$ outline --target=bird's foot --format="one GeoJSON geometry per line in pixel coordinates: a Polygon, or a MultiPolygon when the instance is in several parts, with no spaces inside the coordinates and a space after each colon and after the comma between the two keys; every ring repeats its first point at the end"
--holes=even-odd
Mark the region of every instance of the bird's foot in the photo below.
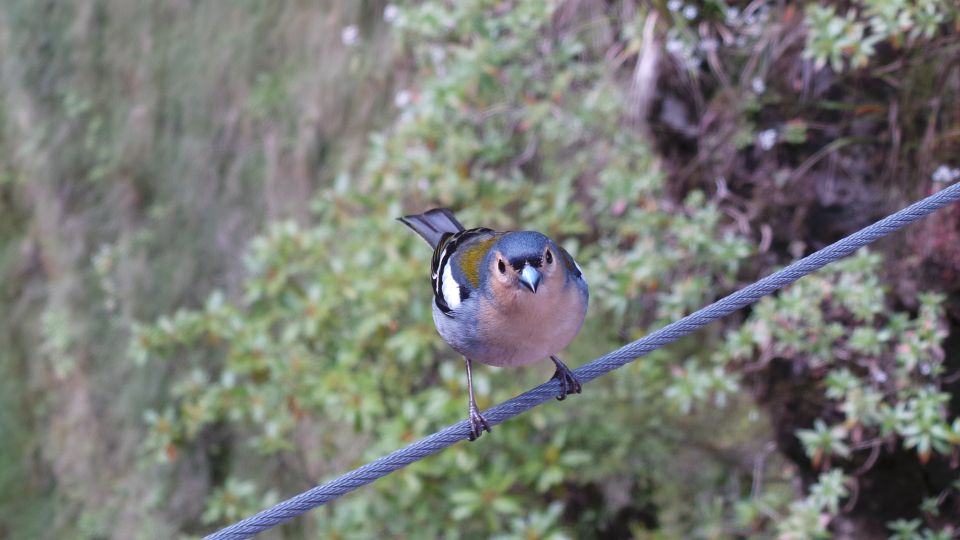
{"type": "Polygon", "coordinates": [[[572,371],[555,356],[551,356],[551,359],[555,364],[557,368],[552,378],[560,381],[560,394],[555,399],[563,401],[569,393],[581,393],[582,389],[581,384],[572,371]]]}
{"type": "Polygon", "coordinates": [[[471,428],[469,439],[470,441],[474,441],[482,435],[483,431],[491,432],[491,428],[485,418],[480,414],[478,408],[472,403],[469,408],[469,417],[471,428]]]}

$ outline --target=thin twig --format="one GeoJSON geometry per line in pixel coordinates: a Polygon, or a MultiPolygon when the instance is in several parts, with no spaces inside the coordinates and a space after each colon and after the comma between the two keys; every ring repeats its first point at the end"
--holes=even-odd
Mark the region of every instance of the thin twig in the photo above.
{"type": "Polygon", "coordinates": [[[776,442],[770,441],[765,445],[763,450],[758,454],[754,461],[753,475],[751,491],[751,497],[756,500],[759,497],[763,479],[764,468],[766,460],[776,449],[776,442]]]}

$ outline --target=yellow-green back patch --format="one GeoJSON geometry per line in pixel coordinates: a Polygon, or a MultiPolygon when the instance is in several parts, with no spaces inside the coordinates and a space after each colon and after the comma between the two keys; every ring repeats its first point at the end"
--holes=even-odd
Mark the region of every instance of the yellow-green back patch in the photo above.
{"type": "Polygon", "coordinates": [[[460,251],[460,266],[465,278],[469,281],[473,288],[479,287],[480,267],[487,252],[498,237],[493,235],[488,238],[476,241],[461,250],[460,251]]]}

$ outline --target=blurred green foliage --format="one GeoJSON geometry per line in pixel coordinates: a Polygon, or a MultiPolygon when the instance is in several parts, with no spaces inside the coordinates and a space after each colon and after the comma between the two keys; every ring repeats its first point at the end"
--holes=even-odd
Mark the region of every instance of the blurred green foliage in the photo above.
{"type": "MultiPolygon", "coordinates": [[[[392,219],[405,211],[438,204],[456,208],[463,223],[541,229],[577,254],[592,285],[594,305],[582,337],[566,356],[575,360],[592,357],[710,299],[733,284],[740,259],[749,254],[747,243],[722,224],[717,208],[700,193],[691,194],[682,205],[670,205],[645,143],[620,125],[623,96],[611,75],[588,49],[588,34],[574,33],[555,43],[543,40],[552,10],[547,2],[529,2],[491,18],[485,2],[463,2],[445,11],[430,3],[404,10],[397,23],[418,64],[414,96],[389,131],[373,137],[364,170],[317,194],[313,227],[280,222],[252,243],[245,263],[250,274],[238,303],[214,292],[202,310],[182,311],[138,329],[132,354],[137,358],[177,358],[181,351],[202,348],[221,361],[184,369],[173,389],[174,404],[150,414],[152,450],[164,460],[214,425],[225,422],[244,436],[252,451],[305,465],[298,473],[312,480],[384,453],[462,417],[466,398],[462,362],[438,339],[430,317],[428,282],[429,249],[392,219]],[[651,313],[643,307],[651,298],[660,299],[651,313]]],[[[459,446],[377,484],[364,496],[345,499],[310,518],[324,536],[471,536],[501,530],[511,538],[530,530],[546,536],[559,530],[559,502],[582,485],[603,486],[618,477],[631,492],[650,482],[667,482],[675,455],[673,435],[655,435],[669,406],[661,397],[671,381],[665,362],[632,365],[627,374],[598,383],[586,399],[546,408],[499,427],[489,443],[459,446]]],[[[268,468],[255,473],[235,468],[237,479],[211,500],[206,517],[216,519],[252,512],[266,504],[246,491],[252,479],[264,492],[277,484],[268,468]]],[[[546,366],[521,373],[481,368],[474,376],[481,408],[509,397],[547,376],[546,366]]],[[[594,500],[572,527],[584,534],[604,526],[610,506],[594,500]]],[[[670,527],[681,535],[686,528],[682,499],[703,495],[703,485],[690,485],[673,494],[646,494],[673,498],[678,513],[670,527]]],[[[733,383],[719,373],[716,383],[727,393],[733,383]]]]}
{"type": "MultiPolygon", "coordinates": [[[[742,213],[714,168],[733,154],[788,144],[800,154],[825,124],[794,105],[774,61],[795,42],[814,68],[849,73],[886,54],[927,46],[957,24],[957,8],[946,1],[856,1],[843,8],[808,3],[798,33],[790,3],[578,1],[271,4],[91,1],[50,5],[12,0],[0,16],[0,46],[15,53],[1,61],[0,272],[6,283],[0,329],[0,537],[63,536],[169,536],[210,531],[465,417],[466,389],[462,361],[438,338],[430,318],[429,249],[393,218],[439,205],[452,207],[467,226],[541,229],[576,255],[590,284],[592,303],[585,328],[563,357],[573,367],[682,316],[757,277],[779,261],[750,235],[757,214],[742,213]],[[731,130],[717,134],[701,124],[696,161],[671,148],[653,148],[646,120],[635,116],[637,80],[625,73],[625,59],[666,51],[660,80],[731,89],[737,96],[723,107],[731,130]],[[787,122],[756,133],[778,106],[789,110],[787,122]],[[683,183],[698,165],[709,171],[702,183],[683,183]]],[[[944,297],[920,293],[904,305],[886,288],[883,256],[864,252],[759,302],[743,319],[725,321],[596,381],[564,403],[547,405],[502,425],[475,444],[460,444],[269,533],[283,537],[612,538],[827,538],[860,497],[858,478],[879,457],[907,454],[922,463],[952,460],[960,448],[960,420],[951,414],[944,386],[944,297]],[[774,447],[777,400],[797,399],[802,410],[787,430],[795,449],[774,447]],[[784,368],[799,397],[775,383],[784,368]]],[[[959,490],[956,484],[921,502],[912,520],[882,517],[894,539],[949,538],[956,532],[938,518],[959,490]]],[[[482,409],[544,381],[552,371],[546,363],[516,370],[481,367],[474,374],[482,409]]],[[[851,143],[840,135],[798,166],[787,156],[752,189],[790,187],[822,156],[851,143]]]]}
{"type": "MultiPolygon", "coordinates": [[[[355,55],[340,42],[339,28],[362,19],[362,6],[351,2],[269,5],[248,1],[199,4],[167,1],[85,0],[53,3],[9,0],[0,9],[0,218],[0,376],[5,381],[0,398],[0,538],[134,536],[167,537],[198,522],[208,485],[189,470],[196,461],[166,469],[138,467],[144,433],[143,411],[165,400],[171,369],[162,365],[137,366],[126,360],[132,321],[151,320],[180,306],[193,306],[215,286],[234,287],[244,272],[236,253],[267,220],[306,216],[316,162],[334,170],[317,173],[318,181],[331,182],[337,168],[353,166],[369,130],[388,108],[383,98],[392,54],[355,55]],[[156,499],[156,483],[181,491],[173,501],[156,499]],[[325,69],[314,69],[320,51],[325,69]]],[[[365,27],[369,36],[357,50],[390,46],[379,13],[365,27]]]]}
{"type": "Polygon", "coordinates": [[[838,13],[837,6],[812,3],[807,6],[806,13],[807,23],[810,30],[807,36],[805,56],[813,59],[818,70],[828,64],[837,72],[843,71],[847,65],[858,68],[865,67],[875,52],[878,43],[886,42],[895,47],[913,45],[936,36],[944,25],[954,23],[960,16],[960,7],[946,0],[863,0],[851,3],[845,14],[838,13]]]}
{"type": "MultiPolygon", "coordinates": [[[[148,415],[152,453],[166,461],[216,426],[226,426],[246,443],[235,449],[226,483],[209,499],[204,521],[218,525],[260,509],[290,487],[274,469],[289,466],[311,483],[385,453],[463,417],[466,395],[461,362],[440,340],[432,327],[426,271],[429,250],[391,218],[437,204],[455,208],[464,224],[539,229],[557,238],[582,261],[594,300],[585,330],[566,356],[580,363],[684,314],[730,290],[750,247],[702,192],[691,192],[681,204],[671,203],[646,143],[622,124],[624,95],[614,76],[591,48],[591,28],[548,39],[554,6],[548,2],[524,2],[501,12],[485,1],[446,5],[430,2],[400,10],[394,24],[416,62],[413,87],[403,90],[397,122],[371,139],[364,168],[319,191],[313,205],[313,226],[277,223],[252,243],[245,261],[249,275],[236,302],[216,291],[200,310],[183,310],[137,329],[132,355],[142,360],[177,359],[185,351],[203,350],[210,361],[182,367],[169,405],[148,415]],[[249,463],[269,457],[271,466],[251,469],[249,463]]],[[[723,338],[707,333],[706,343],[680,343],[593,384],[581,398],[537,410],[497,428],[491,437],[473,445],[459,445],[310,515],[305,528],[327,537],[427,536],[470,537],[496,532],[505,538],[588,536],[611,526],[618,490],[656,507],[657,523],[632,520],[632,534],[714,538],[732,530],[770,531],[784,538],[821,537],[849,491],[839,469],[823,474],[805,499],[793,500],[773,485],[769,496],[735,489],[749,474],[723,465],[709,449],[736,445],[737,433],[761,430],[721,409],[732,401],[742,411],[737,374],[745,363],[775,355],[799,357],[829,372],[827,394],[846,415],[845,422],[797,434],[814,461],[829,470],[830,460],[848,456],[853,446],[880,436],[888,415],[908,448],[943,451],[951,428],[925,382],[935,375],[940,340],[938,298],[929,296],[918,319],[901,314],[880,318],[885,299],[877,275],[878,255],[855,257],[760,303],[745,325],[723,338]],[[707,441],[682,428],[692,422],[725,425],[707,441]],[[886,354],[892,362],[882,382],[868,370],[886,354]],[[578,500],[590,488],[600,491],[597,500],[578,500]],[[879,392],[892,384],[901,389],[891,396],[879,392]],[[678,482],[678,469],[698,472],[678,482]]],[[[536,368],[512,372],[482,368],[475,376],[481,408],[503,400],[542,380],[547,371],[536,368]]]]}
{"type": "MultiPolygon", "coordinates": [[[[879,255],[862,251],[797,282],[776,296],[762,298],[744,324],[730,332],[714,360],[737,372],[748,372],[779,358],[791,358],[793,370],[819,372],[817,390],[826,419],[817,418],[811,428],[798,431],[796,435],[815,469],[829,470],[835,461],[847,461],[854,452],[867,453],[874,450],[892,452],[897,444],[916,451],[921,462],[928,462],[932,450],[948,456],[960,450],[960,418],[950,418],[945,407],[950,395],[938,390],[944,356],[941,344],[946,336],[941,294],[920,294],[921,307],[915,318],[901,312],[889,312],[884,300],[885,290],[878,277],[883,261],[879,255]]],[[[838,515],[838,500],[850,493],[840,469],[834,469],[820,476],[806,500],[791,503],[777,530],[791,538],[826,537],[831,516],[838,515]]],[[[819,399],[812,391],[809,400],[819,399]]]]}

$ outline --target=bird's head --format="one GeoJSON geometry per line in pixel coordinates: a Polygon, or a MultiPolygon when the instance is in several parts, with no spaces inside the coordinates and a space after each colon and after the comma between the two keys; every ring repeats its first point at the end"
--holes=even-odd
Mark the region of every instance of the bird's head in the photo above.
{"type": "Polygon", "coordinates": [[[497,241],[492,250],[493,256],[489,259],[490,273],[494,278],[496,286],[514,290],[519,289],[536,293],[543,283],[550,283],[555,275],[559,275],[559,249],[547,236],[535,231],[507,232],[497,241]]]}

